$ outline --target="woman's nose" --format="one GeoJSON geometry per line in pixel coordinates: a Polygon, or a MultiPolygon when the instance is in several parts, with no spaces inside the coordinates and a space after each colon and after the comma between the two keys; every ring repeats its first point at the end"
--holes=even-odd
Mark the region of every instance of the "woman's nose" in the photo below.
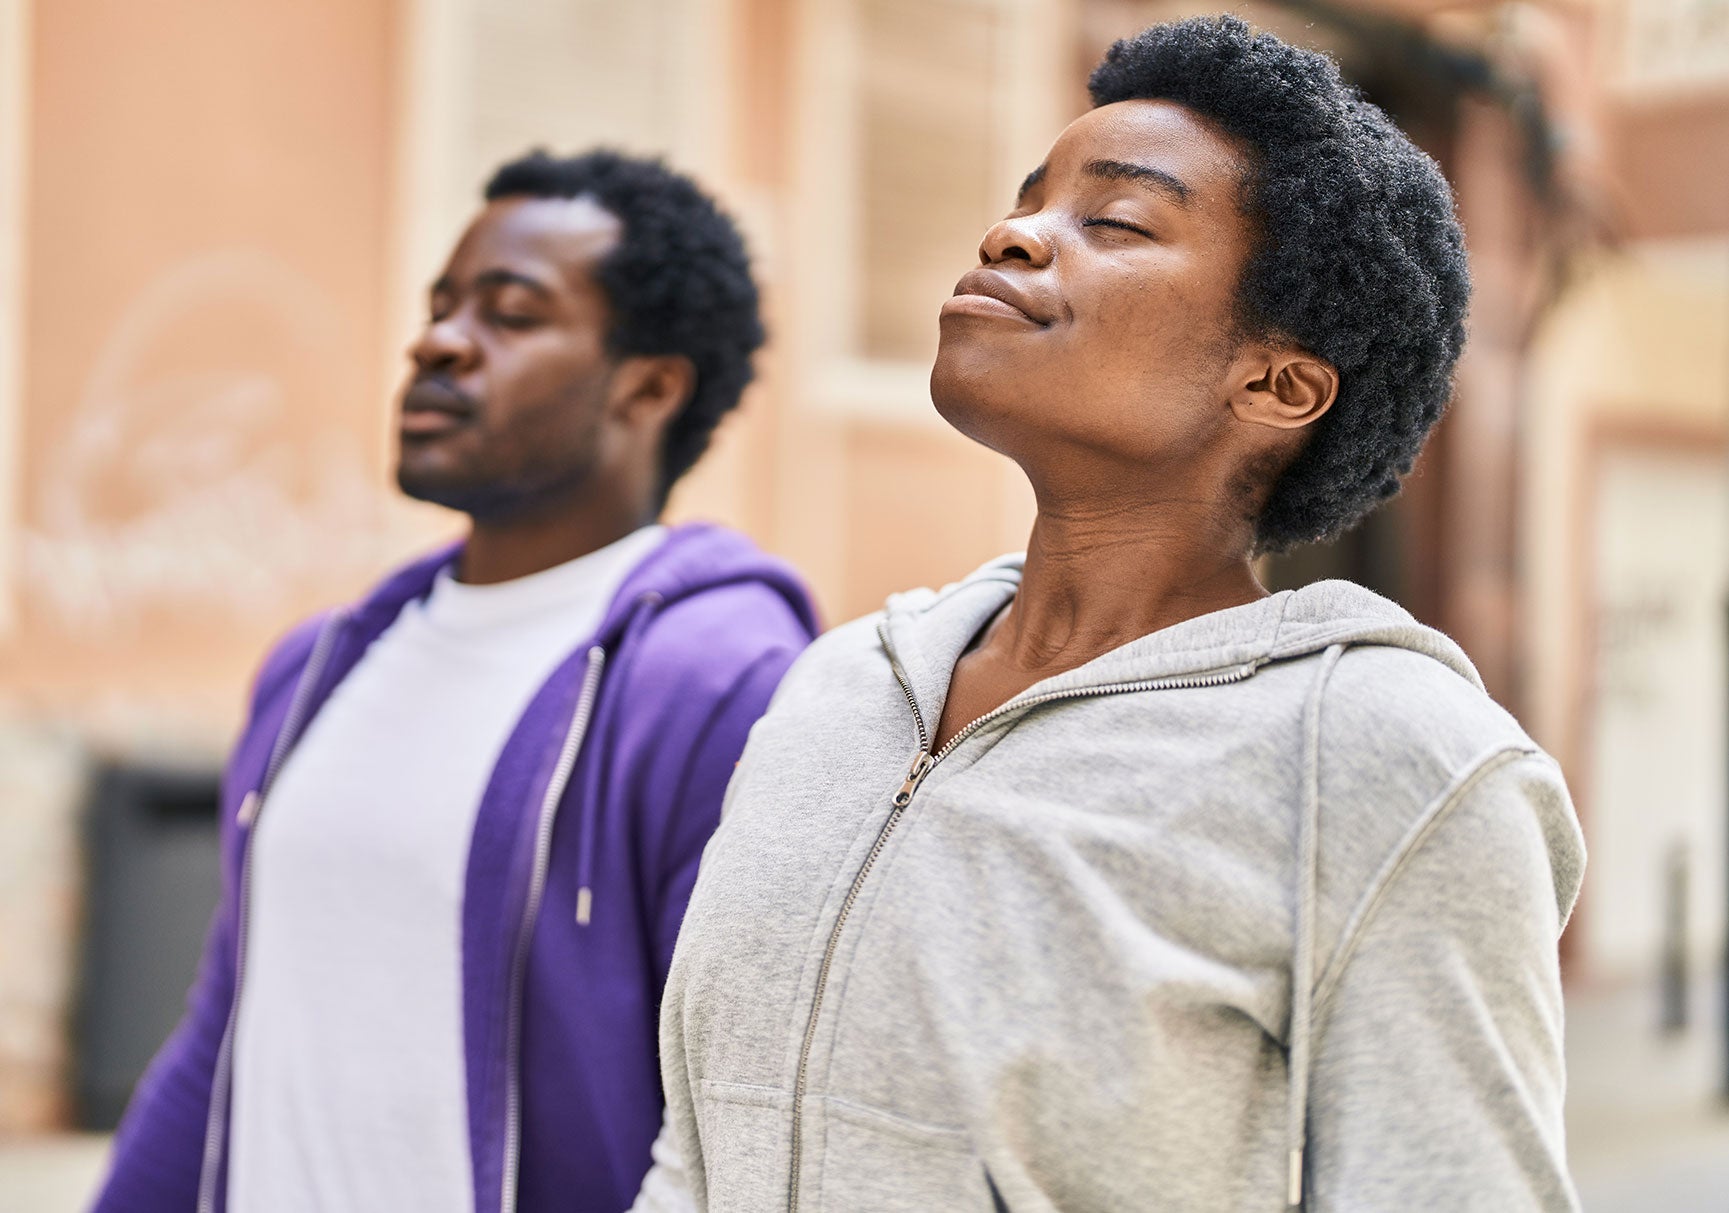
{"type": "Polygon", "coordinates": [[[979,247],[980,264],[987,265],[1010,260],[1023,260],[1035,265],[1049,264],[1052,254],[1052,246],[1040,216],[1036,214],[1002,219],[994,224],[986,233],[979,247]]]}

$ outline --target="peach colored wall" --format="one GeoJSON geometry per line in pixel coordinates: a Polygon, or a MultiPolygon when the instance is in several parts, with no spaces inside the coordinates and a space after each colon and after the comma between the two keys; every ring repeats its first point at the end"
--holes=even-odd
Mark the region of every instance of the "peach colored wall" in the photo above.
{"type": "Polygon", "coordinates": [[[350,589],[374,563],[383,431],[379,350],[394,33],[391,0],[232,0],[60,0],[35,6],[28,202],[19,585],[20,622],[0,652],[0,686],[57,708],[86,710],[95,700],[212,697],[231,705],[267,636],[312,602],[350,589]]]}

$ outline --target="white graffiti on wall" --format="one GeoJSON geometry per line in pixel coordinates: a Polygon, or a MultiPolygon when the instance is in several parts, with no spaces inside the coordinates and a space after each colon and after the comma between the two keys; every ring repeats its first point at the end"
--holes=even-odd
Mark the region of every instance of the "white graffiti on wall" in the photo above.
{"type": "MultiPolygon", "coordinates": [[[[92,367],[73,415],[44,462],[22,552],[25,593],[69,630],[84,633],[127,627],[152,609],[186,609],[242,617],[264,611],[330,578],[380,563],[382,494],[353,439],[315,425],[293,444],[283,440],[289,409],[330,390],[328,369],[343,355],[333,307],[307,278],[256,250],[227,250],[185,262],[153,282],[126,311],[92,367]],[[249,364],[215,348],[188,360],[184,350],[212,326],[240,315],[247,326],[249,364]],[[170,349],[203,370],[166,372],[155,366],[170,349]]],[[[382,402],[358,401],[355,407],[382,408],[382,402]]]]}

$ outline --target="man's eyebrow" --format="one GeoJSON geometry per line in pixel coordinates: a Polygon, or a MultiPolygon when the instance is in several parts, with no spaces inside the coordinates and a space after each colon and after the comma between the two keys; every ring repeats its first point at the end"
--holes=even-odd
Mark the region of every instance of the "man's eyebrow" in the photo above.
{"type": "MultiPolygon", "coordinates": [[[[521,286],[543,297],[550,297],[553,292],[547,285],[532,276],[503,268],[494,268],[482,272],[473,279],[473,287],[480,288],[513,285],[521,286]]],[[[459,288],[453,276],[445,275],[434,281],[429,290],[432,295],[454,292],[459,288]]]]}
{"type": "Polygon", "coordinates": [[[1046,174],[1047,166],[1042,164],[1027,175],[1021,184],[1017,192],[1016,199],[1017,204],[1024,199],[1026,194],[1043,180],[1046,174]]]}
{"type": "Polygon", "coordinates": [[[521,286],[543,297],[550,297],[553,292],[543,281],[526,274],[502,268],[494,268],[479,273],[474,280],[475,287],[486,287],[510,285],[521,286]]]}
{"type": "Polygon", "coordinates": [[[1180,205],[1188,205],[1192,191],[1182,180],[1166,171],[1151,166],[1109,159],[1094,159],[1083,165],[1083,172],[1088,176],[1100,179],[1133,181],[1165,194],[1180,205]]]}

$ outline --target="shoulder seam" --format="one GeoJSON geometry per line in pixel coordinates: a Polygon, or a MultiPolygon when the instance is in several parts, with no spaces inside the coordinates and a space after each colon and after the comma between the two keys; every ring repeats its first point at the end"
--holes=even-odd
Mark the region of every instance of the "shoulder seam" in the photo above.
{"type": "Polygon", "coordinates": [[[1488,775],[1514,762],[1531,757],[1553,762],[1535,745],[1498,744],[1469,763],[1430,801],[1377,871],[1343,927],[1333,955],[1311,996],[1318,1026],[1330,1000],[1365,931],[1397,877],[1454,808],[1488,775]]]}
{"type": "Polygon", "coordinates": [[[1348,645],[1348,653],[1371,650],[1384,653],[1403,654],[1420,660],[1426,664],[1424,668],[1431,666],[1440,671],[1449,678],[1461,683],[1494,702],[1482,687],[1465,674],[1433,654],[1401,644],[1372,639],[1351,640],[1348,635],[1333,633],[1322,638],[1329,644],[1340,643],[1348,645]]]}

